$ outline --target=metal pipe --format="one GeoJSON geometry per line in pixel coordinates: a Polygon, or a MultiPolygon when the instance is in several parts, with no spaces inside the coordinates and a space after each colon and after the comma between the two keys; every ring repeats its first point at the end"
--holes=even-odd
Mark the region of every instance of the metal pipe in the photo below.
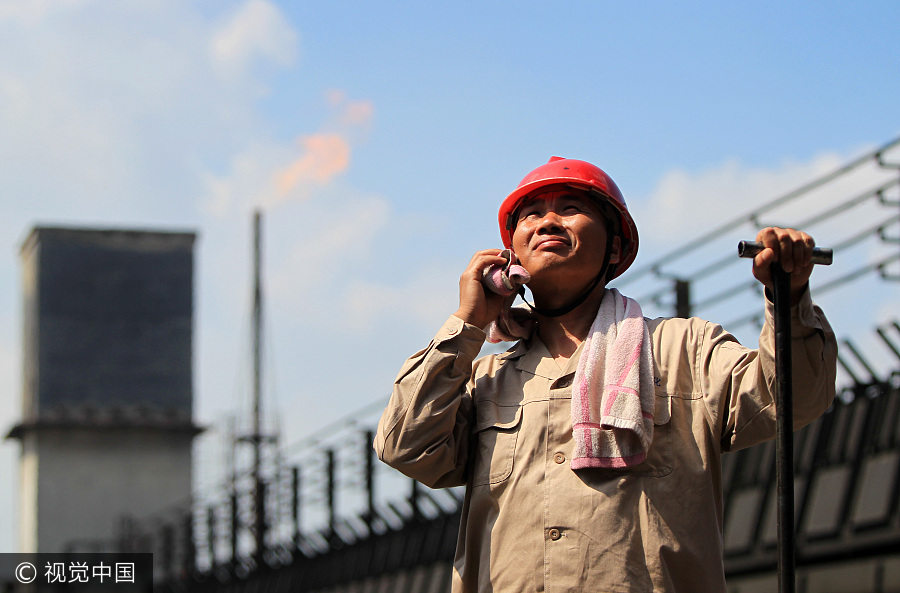
{"type": "Polygon", "coordinates": [[[854,384],[859,385],[863,384],[863,381],[857,376],[853,370],[838,352],[837,359],[838,363],[850,377],[854,383],[854,384]]]}
{"type": "Polygon", "coordinates": [[[876,329],[877,333],[890,350],[900,359],[900,350],[888,337],[882,328],[880,327],[876,329]]]}
{"type": "Polygon", "coordinates": [[[375,481],[374,477],[375,465],[375,451],[372,445],[375,437],[374,432],[370,430],[365,432],[364,452],[365,458],[365,483],[367,503],[366,521],[370,531],[375,515],[375,481]]]}
{"type": "Polygon", "coordinates": [[[301,537],[301,471],[299,466],[295,466],[291,467],[292,483],[291,487],[292,491],[292,501],[291,505],[292,513],[294,548],[298,548],[301,537]]]}
{"type": "Polygon", "coordinates": [[[326,492],[328,512],[328,528],[331,535],[335,534],[336,514],[336,466],[335,451],[332,449],[326,449],[326,466],[327,492],[326,492]]]}
{"type": "Polygon", "coordinates": [[[232,575],[236,574],[239,550],[238,551],[239,539],[240,519],[238,506],[239,502],[236,487],[233,483],[230,498],[230,535],[230,566],[232,575]]]}
{"type": "Polygon", "coordinates": [[[207,509],[207,551],[209,558],[209,573],[214,575],[216,564],[216,510],[214,506],[209,506],[207,509]]]}
{"type": "Polygon", "coordinates": [[[690,297],[691,280],[676,279],[675,284],[676,306],[675,304],[676,317],[683,318],[687,318],[691,317],[691,295],[690,297]]]}
{"type": "Polygon", "coordinates": [[[421,520],[423,516],[421,510],[419,496],[420,498],[419,488],[419,484],[417,480],[411,478],[411,491],[410,495],[411,513],[411,521],[417,522],[421,520]]]}
{"type": "Polygon", "coordinates": [[[775,399],[776,411],[776,488],[778,508],[777,518],[779,573],[778,579],[779,593],[792,593],[795,589],[795,560],[793,450],[792,370],[790,312],[790,276],[776,262],[772,267],[774,301],[775,349],[776,382],[777,388],[775,399]]]}
{"type": "Polygon", "coordinates": [[[265,486],[262,474],[262,384],[261,379],[262,341],[262,302],[261,279],[261,214],[258,210],[254,216],[254,293],[253,316],[253,433],[250,438],[253,448],[254,514],[255,557],[258,569],[262,568],[266,544],[266,531],[267,527],[265,486]]]}
{"type": "MultiPolygon", "coordinates": [[[[777,512],[778,562],[778,593],[794,593],[796,584],[795,567],[793,434],[791,334],[790,316],[791,302],[791,283],[790,274],[786,273],[776,261],[771,267],[773,284],[775,344],[776,392],[775,396],[776,416],[776,488],[777,512]]],[[[738,251],[739,257],[753,257],[765,248],[760,242],[740,241],[738,251]]],[[[831,249],[815,248],[813,252],[813,263],[828,265],[832,264],[833,254],[831,249]]]]}
{"type": "MultiPolygon", "coordinates": [[[[738,256],[744,258],[752,258],[765,249],[765,245],[761,242],[749,241],[740,241],[738,245],[738,256]]],[[[812,248],[812,264],[831,265],[833,258],[833,250],[829,248],[812,248]]]]}
{"type": "Polygon", "coordinates": [[[872,382],[877,382],[878,380],[876,372],[874,370],[862,356],[849,339],[843,339],[841,343],[853,356],[866,371],[870,375],[872,382]]]}

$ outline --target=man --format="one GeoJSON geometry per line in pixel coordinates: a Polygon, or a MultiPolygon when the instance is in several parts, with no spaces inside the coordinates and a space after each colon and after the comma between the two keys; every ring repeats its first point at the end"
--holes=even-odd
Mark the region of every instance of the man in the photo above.
{"type": "MultiPolygon", "coordinates": [[[[476,359],[485,339],[484,328],[499,319],[511,300],[486,289],[485,271],[510,264],[498,249],[477,252],[460,278],[460,305],[427,347],[406,361],[396,380],[390,402],[379,423],[375,446],[382,461],[431,487],[467,485],[452,579],[454,592],[564,591],[724,593],[721,454],[774,437],[774,334],[769,299],[758,351],[745,348],[718,325],[698,319],[643,319],[638,304],[604,285],[626,270],[637,254],[638,234],[619,189],[603,171],[585,161],[555,158],[530,173],[500,206],[500,233],[531,280],[533,330],[505,353],[476,359]]],[[[766,228],[756,236],[767,248],[753,259],[753,275],[771,290],[770,265],[777,260],[791,276],[795,429],[810,422],[826,411],[834,396],[836,342],[827,321],[808,295],[813,238],[792,229],[766,228]]]]}

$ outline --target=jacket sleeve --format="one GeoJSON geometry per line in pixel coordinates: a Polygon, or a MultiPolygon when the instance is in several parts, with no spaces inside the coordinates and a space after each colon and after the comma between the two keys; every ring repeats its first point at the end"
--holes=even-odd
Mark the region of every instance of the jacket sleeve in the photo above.
{"type": "Polygon", "coordinates": [[[380,459],[404,474],[434,488],[455,486],[465,484],[473,413],[472,400],[469,387],[474,361],[485,340],[484,332],[452,315],[425,349],[406,360],[394,383],[391,398],[379,422],[374,445],[380,459]]]}
{"type": "MultiPolygon", "coordinates": [[[[775,366],[774,305],[767,297],[765,308],[765,322],[761,331],[758,351],[746,349],[720,327],[711,324],[707,327],[701,352],[700,369],[704,393],[711,416],[717,419],[722,451],[742,449],[775,437],[775,406],[774,401],[776,385],[775,366]]],[[[791,321],[794,431],[820,417],[832,403],[835,393],[837,346],[834,334],[822,311],[812,302],[807,288],[799,303],[791,309],[791,321]]]]}

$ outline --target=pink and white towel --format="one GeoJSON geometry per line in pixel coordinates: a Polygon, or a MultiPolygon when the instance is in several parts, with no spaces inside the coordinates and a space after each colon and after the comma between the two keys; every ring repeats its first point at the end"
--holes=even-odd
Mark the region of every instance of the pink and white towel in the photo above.
{"type": "Polygon", "coordinates": [[[653,435],[654,386],[652,376],[653,365],[649,333],[639,304],[633,299],[623,296],[615,289],[607,289],[583,347],[574,378],[572,397],[572,417],[575,446],[571,467],[577,469],[592,467],[609,468],[623,468],[641,463],[646,457],[653,435]]]}
{"type": "Polygon", "coordinates": [[[505,265],[493,265],[484,271],[482,281],[487,288],[505,298],[499,317],[491,322],[486,329],[487,340],[492,343],[497,343],[505,341],[513,341],[530,336],[534,326],[534,315],[526,307],[512,307],[520,288],[530,280],[530,274],[517,261],[515,254],[509,249],[504,249],[499,255],[507,260],[505,265]]]}

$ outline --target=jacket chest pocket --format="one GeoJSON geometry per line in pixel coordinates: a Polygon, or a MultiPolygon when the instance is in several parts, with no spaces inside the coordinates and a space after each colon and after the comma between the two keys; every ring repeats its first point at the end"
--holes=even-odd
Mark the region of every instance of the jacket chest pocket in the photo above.
{"type": "Polygon", "coordinates": [[[581,470],[577,470],[585,483],[595,486],[609,480],[630,476],[637,476],[663,478],[672,473],[674,466],[673,439],[675,438],[673,434],[674,429],[671,414],[671,397],[657,393],[654,400],[654,424],[652,441],[645,460],[638,464],[628,467],[619,469],[605,468],[592,468],[581,470]]]}
{"type": "Polygon", "coordinates": [[[674,429],[671,417],[672,398],[668,394],[661,396],[657,394],[654,399],[654,433],[652,442],[645,462],[636,473],[656,477],[665,477],[672,472],[674,463],[673,458],[674,454],[673,449],[674,429]]]}
{"type": "Polygon", "coordinates": [[[474,464],[472,478],[472,486],[493,485],[507,480],[512,473],[516,447],[522,416],[522,405],[502,406],[490,401],[481,401],[476,403],[475,448],[474,464]]]}

